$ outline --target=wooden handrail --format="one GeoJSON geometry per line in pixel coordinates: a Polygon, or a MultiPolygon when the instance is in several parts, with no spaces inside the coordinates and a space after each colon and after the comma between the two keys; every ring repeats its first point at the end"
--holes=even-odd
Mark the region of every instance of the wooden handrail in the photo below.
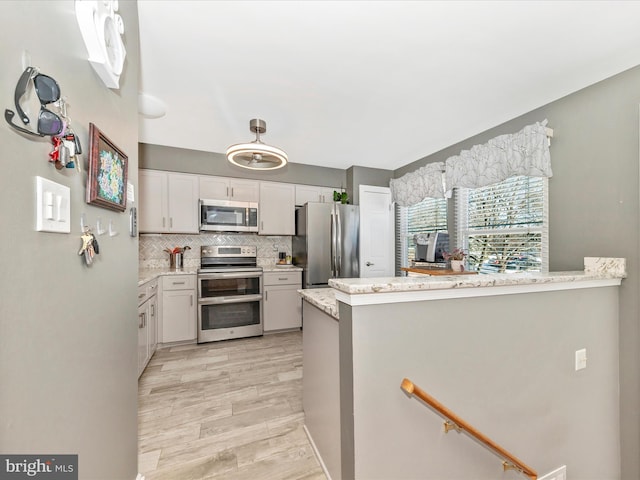
{"type": "Polygon", "coordinates": [[[519,471],[533,480],[537,480],[537,473],[523,462],[465,421],[434,398],[415,385],[409,380],[405,378],[402,382],[401,387],[407,394],[414,395],[418,397],[451,422],[453,426],[445,421],[445,432],[454,427],[458,431],[463,430],[486,446],[501,458],[505,459],[503,466],[505,470],[514,469],[519,471]]]}

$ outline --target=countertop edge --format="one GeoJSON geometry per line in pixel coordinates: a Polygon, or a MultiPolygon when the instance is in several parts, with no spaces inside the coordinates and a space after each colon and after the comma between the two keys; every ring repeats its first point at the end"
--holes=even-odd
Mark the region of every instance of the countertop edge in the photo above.
{"type": "Polygon", "coordinates": [[[352,306],[356,306],[417,301],[465,298],[531,293],[617,286],[621,284],[621,278],[590,278],[577,281],[562,281],[537,283],[533,282],[524,284],[487,285],[463,286],[452,284],[447,288],[443,287],[428,289],[418,289],[399,291],[382,291],[351,294],[336,289],[335,300],[352,306]]]}
{"type": "Polygon", "coordinates": [[[138,275],[138,286],[141,286],[148,282],[158,278],[164,275],[193,275],[197,274],[197,268],[191,268],[187,267],[179,270],[166,268],[157,268],[145,269],[139,270],[138,275]]]}
{"type": "Polygon", "coordinates": [[[298,292],[304,300],[323,311],[338,321],[339,319],[338,305],[335,296],[336,292],[333,288],[317,288],[315,289],[300,289],[298,292]]]}
{"type": "MultiPolygon", "coordinates": [[[[522,272],[495,274],[474,275],[390,277],[369,278],[329,279],[329,286],[341,293],[341,297],[358,295],[390,293],[459,290],[474,290],[480,287],[489,287],[493,289],[498,287],[535,286],[554,284],[573,284],[578,283],[584,284],[571,288],[586,288],[584,282],[590,282],[608,280],[617,280],[619,286],[621,280],[626,277],[626,262],[625,258],[585,257],[584,262],[584,271],[540,273],[536,272],[522,272]]],[[[472,293],[454,296],[477,296],[472,293]]],[[[554,287],[558,289],[564,289],[569,287],[554,287]]],[[[542,290],[536,286],[535,291],[542,290]]],[[[491,295],[499,294],[494,291],[491,295]]]]}

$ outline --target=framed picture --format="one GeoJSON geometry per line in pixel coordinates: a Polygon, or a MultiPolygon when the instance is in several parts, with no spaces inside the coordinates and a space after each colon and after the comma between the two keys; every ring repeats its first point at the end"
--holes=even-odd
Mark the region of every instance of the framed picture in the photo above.
{"type": "Polygon", "coordinates": [[[87,203],[122,212],[126,210],[127,173],[128,157],[92,123],[90,123],[89,136],[90,151],[89,156],[89,168],[87,184],[87,203]]]}

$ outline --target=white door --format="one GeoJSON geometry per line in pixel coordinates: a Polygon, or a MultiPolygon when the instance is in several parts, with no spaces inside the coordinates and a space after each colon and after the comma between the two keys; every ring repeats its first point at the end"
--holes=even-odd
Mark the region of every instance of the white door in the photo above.
{"type": "Polygon", "coordinates": [[[394,214],[390,189],[386,187],[359,185],[360,211],[360,277],[395,277],[394,250],[394,214]]]}

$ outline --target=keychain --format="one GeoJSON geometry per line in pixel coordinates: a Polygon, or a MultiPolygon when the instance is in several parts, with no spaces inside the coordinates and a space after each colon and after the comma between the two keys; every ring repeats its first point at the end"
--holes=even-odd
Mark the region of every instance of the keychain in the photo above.
{"type": "Polygon", "coordinates": [[[99,248],[98,243],[94,235],[87,230],[81,235],[82,245],[77,255],[84,255],[85,263],[90,266],[93,262],[93,259],[96,254],[99,254],[99,248]]]}
{"type": "Polygon", "coordinates": [[[56,103],[60,110],[62,118],[64,118],[66,128],[59,136],[51,137],[54,144],[54,149],[50,154],[51,160],[57,169],[68,168],[75,168],[77,163],[79,173],[81,171],[79,158],[76,159],[82,152],[81,142],[71,127],[71,120],[67,114],[67,108],[68,104],[64,96],[56,103]]]}

